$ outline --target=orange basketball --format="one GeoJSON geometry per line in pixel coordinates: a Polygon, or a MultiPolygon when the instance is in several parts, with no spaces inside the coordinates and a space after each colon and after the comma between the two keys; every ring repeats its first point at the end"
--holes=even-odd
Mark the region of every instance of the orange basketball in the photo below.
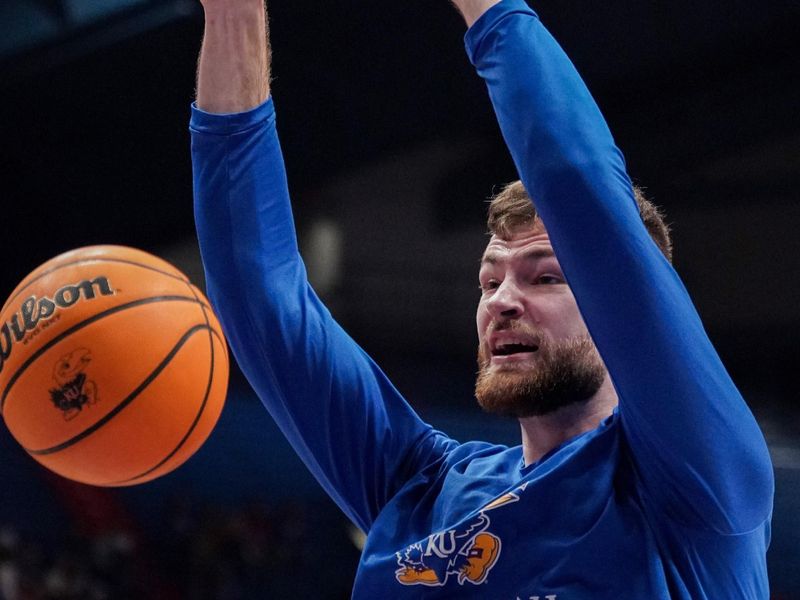
{"type": "Polygon", "coordinates": [[[206,440],[221,413],[227,388],[228,358],[226,345],[218,322],[203,294],[173,265],[140,250],[116,246],[93,246],[67,252],[39,266],[14,290],[0,312],[0,411],[13,436],[35,460],[64,477],[99,486],[125,486],[145,482],[170,472],[189,458],[206,440]]]}

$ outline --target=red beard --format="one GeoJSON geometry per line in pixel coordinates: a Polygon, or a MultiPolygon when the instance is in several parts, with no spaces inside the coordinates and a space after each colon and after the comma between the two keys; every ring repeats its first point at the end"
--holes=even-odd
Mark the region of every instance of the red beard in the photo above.
{"type": "MultiPolygon", "coordinates": [[[[540,336],[539,348],[525,362],[507,366],[491,366],[491,355],[486,344],[479,345],[478,354],[479,370],[475,390],[475,395],[480,406],[489,413],[519,418],[551,414],[563,407],[587,401],[598,391],[606,376],[606,368],[593,342],[588,336],[555,343],[540,336]]],[[[521,330],[523,326],[510,322],[508,329],[521,330]]]]}

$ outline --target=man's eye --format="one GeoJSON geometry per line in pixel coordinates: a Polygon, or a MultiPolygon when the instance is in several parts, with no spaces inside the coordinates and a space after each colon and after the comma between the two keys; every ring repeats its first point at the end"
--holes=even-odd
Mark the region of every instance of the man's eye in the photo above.
{"type": "Polygon", "coordinates": [[[479,287],[483,292],[490,291],[494,290],[498,288],[500,284],[497,280],[488,280],[488,281],[480,283],[479,287]]]}
{"type": "Polygon", "coordinates": [[[543,275],[538,277],[536,281],[537,284],[543,284],[547,285],[563,283],[563,279],[557,276],[551,275],[543,275]]]}

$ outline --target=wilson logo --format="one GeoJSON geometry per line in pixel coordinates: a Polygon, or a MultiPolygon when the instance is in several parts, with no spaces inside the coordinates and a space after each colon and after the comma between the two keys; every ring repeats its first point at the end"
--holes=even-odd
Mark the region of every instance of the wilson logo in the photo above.
{"type": "Polygon", "coordinates": [[[81,300],[92,300],[99,294],[103,296],[113,295],[114,291],[106,277],[100,276],[91,280],[85,280],[75,284],[66,285],[60,288],[53,294],[52,298],[47,296],[39,298],[33,295],[25,299],[22,303],[19,310],[0,328],[0,371],[12,353],[14,345],[22,341],[26,334],[36,328],[40,322],[49,320],[61,309],[68,309],[81,300]]]}

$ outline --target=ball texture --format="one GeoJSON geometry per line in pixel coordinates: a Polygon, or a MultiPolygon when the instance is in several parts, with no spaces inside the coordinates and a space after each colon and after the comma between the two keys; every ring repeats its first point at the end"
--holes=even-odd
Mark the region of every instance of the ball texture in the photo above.
{"type": "Polygon", "coordinates": [[[67,252],[41,265],[23,280],[11,294],[0,312],[0,411],[10,432],[28,453],[46,467],[67,478],[98,486],[122,486],[142,483],[168,473],[186,461],[206,440],[220,416],[226,394],[229,370],[227,349],[220,326],[204,295],[173,265],[144,251],[118,246],[93,246],[67,252]]]}

